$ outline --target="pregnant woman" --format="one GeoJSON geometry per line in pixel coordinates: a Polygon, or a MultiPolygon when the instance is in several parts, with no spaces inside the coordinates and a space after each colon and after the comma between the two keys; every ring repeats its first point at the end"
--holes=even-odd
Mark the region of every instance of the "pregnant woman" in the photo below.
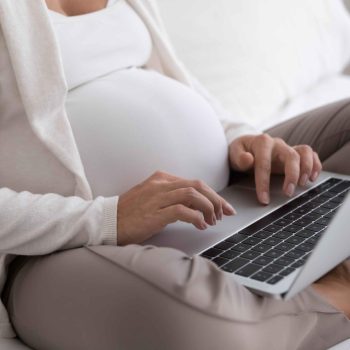
{"type": "Polygon", "coordinates": [[[325,169],[350,174],[350,164],[344,161],[349,153],[350,101],[342,101],[307,114],[263,133],[237,121],[192,78],[176,57],[164,31],[155,6],[151,0],[0,0],[0,288],[3,302],[0,306],[0,337],[17,337],[35,350],[182,349],[324,349],[350,336],[350,268],[346,262],[318,282],[287,302],[258,297],[233,281],[230,276],[202,257],[189,257],[177,250],[138,245],[157,233],[170,223],[180,220],[194,225],[199,232],[236,211],[215,192],[228,185],[230,171],[254,171],[258,199],[261,204],[269,203],[269,178],[271,172],[285,174],[283,190],[287,196],[292,196],[296,187],[315,180],[321,170],[321,159],[325,169]]]}

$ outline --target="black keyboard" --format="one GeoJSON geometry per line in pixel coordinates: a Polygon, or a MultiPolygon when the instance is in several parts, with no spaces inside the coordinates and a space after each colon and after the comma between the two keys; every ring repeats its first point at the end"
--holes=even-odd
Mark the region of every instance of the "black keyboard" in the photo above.
{"type": "Polygon", "coordinates": [[[330,178],[274,211],[203,252],[199,255],[211,260],[224,271],[270,284],[275,284],[304,264],[324,231],[343,202],[350,188],[350,181],[334,178],[330,178]]]}

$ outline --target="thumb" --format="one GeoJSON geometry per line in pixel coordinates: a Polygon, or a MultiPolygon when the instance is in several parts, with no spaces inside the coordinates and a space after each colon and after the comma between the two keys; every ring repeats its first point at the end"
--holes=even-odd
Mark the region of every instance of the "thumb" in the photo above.
{"type": "Polygon", "coordinates": [[[249,170],[253,167],[254,163],[254,158],[253,154],[247,151],[244,146],[243,142],[235,142],[231,145],[230,149],[230,153],[231,167],[235,170],[244,172],[249,170]]]}

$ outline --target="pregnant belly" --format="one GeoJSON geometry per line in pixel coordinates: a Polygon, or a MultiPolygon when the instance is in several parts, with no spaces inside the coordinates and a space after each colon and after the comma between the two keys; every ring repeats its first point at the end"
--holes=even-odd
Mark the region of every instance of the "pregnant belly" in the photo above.
{"type": "Polygon", "coordinates": [[[190,179],[202,179],[216,190],[224,188],[227,184],[229,173],[227,144],[223,130],[211,106],[199,95],[181,83],[155,72],[141,69],[130,69],[113,73],[70,91],[67,100],[67,112],[85,169],[86,175],[90,183],[94,195],[112,196],[123,193],[149,176],[156,170],[162,170],[178,176],[190,179]]]}

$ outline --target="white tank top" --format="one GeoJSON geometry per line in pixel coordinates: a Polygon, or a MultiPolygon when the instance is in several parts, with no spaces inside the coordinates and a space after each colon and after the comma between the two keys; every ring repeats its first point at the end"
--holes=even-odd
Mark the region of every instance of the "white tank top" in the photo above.
{"type": "Polygon", "coordinates": [[[84,15],[68,17],[51,11],[51,16],[60,46],[63,64],[69,88],[66,105],[67,112],[84,166],[86,174],[94,195],[112,196],[123,193],[149,176],[156,170],[162,170],[189,179],[202,179],[218,191],[227,185],[229,171],[226,139],[221,125],[213,110],[206,100],[187,86],[154,71],[143,69],[151,54],[152,42],[146,26],[125,0],[112,0],[106,9],[84,15]]]}

